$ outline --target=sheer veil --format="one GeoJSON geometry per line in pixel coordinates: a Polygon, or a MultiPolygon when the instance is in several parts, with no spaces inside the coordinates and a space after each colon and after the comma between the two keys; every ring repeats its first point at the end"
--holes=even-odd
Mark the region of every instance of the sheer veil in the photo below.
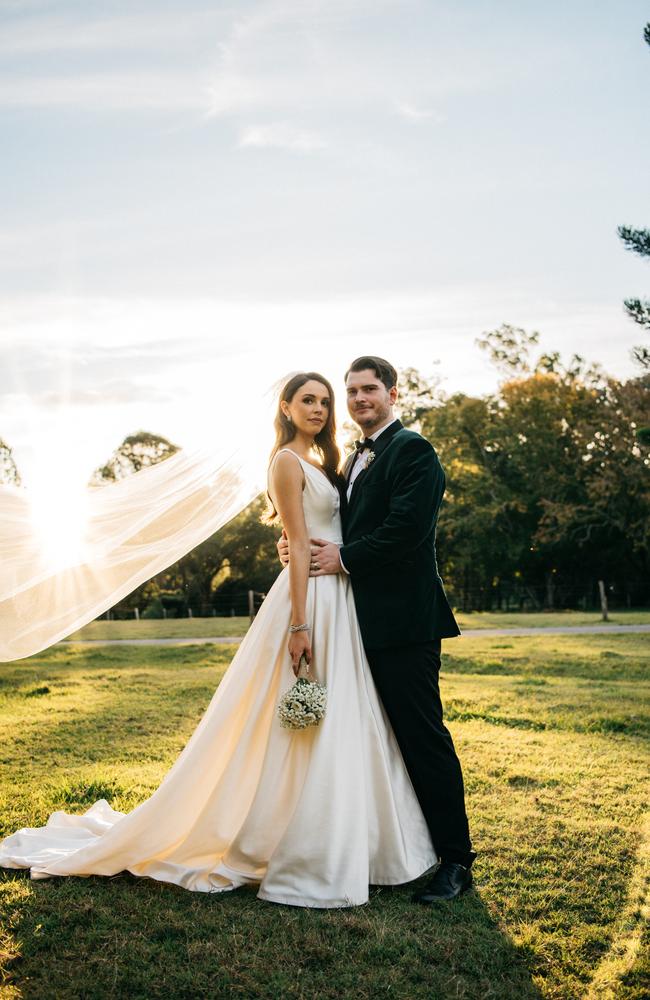
{"type": "Polygon", "coordinates": [[[42,650],[99,616],[145,581],[171,565],[237,515],[265,487],[267,460],[272,442],[272,413],[278,389],[289,375],[255,400],[253,429],[246,431],[229,426],[227,443],[198,452],[179,451],[171,457],[115,483],[85,488],[80,504],[78,530],[74,542],[61,537],[56,556],[34,517],[34,499],[26,488],[0,486],[0,662],[24,658],[42,650]]]}

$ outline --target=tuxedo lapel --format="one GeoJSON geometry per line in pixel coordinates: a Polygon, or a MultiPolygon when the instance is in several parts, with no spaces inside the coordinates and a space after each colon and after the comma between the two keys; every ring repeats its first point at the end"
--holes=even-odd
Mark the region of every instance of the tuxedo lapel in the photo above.
{"type": "Polygon", "coordinates": [[[396,420],[378,436],[374,443],[374,452],[377,457],[389,444],[395,434],[404,427],[401,422],[402,421],[396,420]]]}
{"type": "Polygon", "coordinates": [[[345,480],[346,484],[348,484],[352,469],[357,453],[355,449],[345,460],[343,470],[343,476],[345,480]]]}
{"type": "Polygon", "coordinates": [[[348,504],[347,490],[352,467],[356,456],[356,451],[346,457],[341,472],[341,479],[339,482],[339,490],[341,506],[341,515],[344,526],[347,518],[348,504]]]}
{"type": "MultiPolygon", "coordinates": [[[[374,454],[374,460],[361,470],[355,479],[348,502],[349,507],[360,492],[360,483],[366,476],[376,460],[388,446],[396,433],[404,427],[399,420],[395,420],[375,441],[373,450],[374,454]]],[[[351,465],[347,477],[348,481],[351,465]]]]}

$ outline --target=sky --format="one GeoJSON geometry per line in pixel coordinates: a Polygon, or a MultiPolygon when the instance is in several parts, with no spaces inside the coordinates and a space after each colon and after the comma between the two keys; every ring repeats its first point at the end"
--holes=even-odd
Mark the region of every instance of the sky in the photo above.
{"type": "Polygon", "coordinates": [[[0,436],[11,446],[28,486],[56,455],[67,473],[86,478],[128,434],[145,427],[189,448],[229,432],[255,410],[261,390],[290,370],[315,367],[341,387],[347,361],[368,352],[439,378],[445,392],[490,393],[499,378],[474,342],[481,333],[507,323],[540,331],[542,349],[582,354],[621,378],[635,373],[629,350],[644,337],[622,310],[622,298],[649,292],[647,266],[619,243],[617,224],[650,224],[648,105],[650,50],[642,38],[648,4],[634,0],[549,0],[545,5],[499,0],[285,0],[74,2],[67,0],[0,0],[0,259],[0,436]]]}

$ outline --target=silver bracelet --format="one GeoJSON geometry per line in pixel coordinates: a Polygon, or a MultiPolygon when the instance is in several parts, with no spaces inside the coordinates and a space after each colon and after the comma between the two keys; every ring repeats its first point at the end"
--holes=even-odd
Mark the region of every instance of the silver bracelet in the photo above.
{"type": "Polygon", "coordinates": [[[299,625],[289,625],[289,633],[294,633],[302,631],[310,631],[311,628],[307,623],[299,625]]]}

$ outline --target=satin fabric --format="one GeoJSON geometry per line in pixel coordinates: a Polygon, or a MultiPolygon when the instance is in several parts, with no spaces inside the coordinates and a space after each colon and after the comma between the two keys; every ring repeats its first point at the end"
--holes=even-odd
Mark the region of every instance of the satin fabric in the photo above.
{"type": "MultiPolygon", "coordinates": [[[[416,878],[437,861],[430,835],[396,741],[378,697],[363,649],[349,579],[341,575],[309,579],[307,605],[313,640],[312,676],[327,686],[328,707],[321,725],[295,733],[281,728],[276,714],[278,701],[295,680],[286,647],[290,617],[289,574],[285,568],[275,582],[191,738],[153,795],[128,814],[117,812],[102,798],[80,816],[56,811],[42,828],[23,828],[0,842],[0,867],[31,869],[31,877],[113,875],[123,870],[201,892],[220,892],[255,883],[261,900],[307,907],[342,907],[366,903],[369,884],[400,884],[416,878]]],[[[339,494],[320,470],[295,456],[304,470],[304,511],[309,534],[341,543],[339,494]]]]}

